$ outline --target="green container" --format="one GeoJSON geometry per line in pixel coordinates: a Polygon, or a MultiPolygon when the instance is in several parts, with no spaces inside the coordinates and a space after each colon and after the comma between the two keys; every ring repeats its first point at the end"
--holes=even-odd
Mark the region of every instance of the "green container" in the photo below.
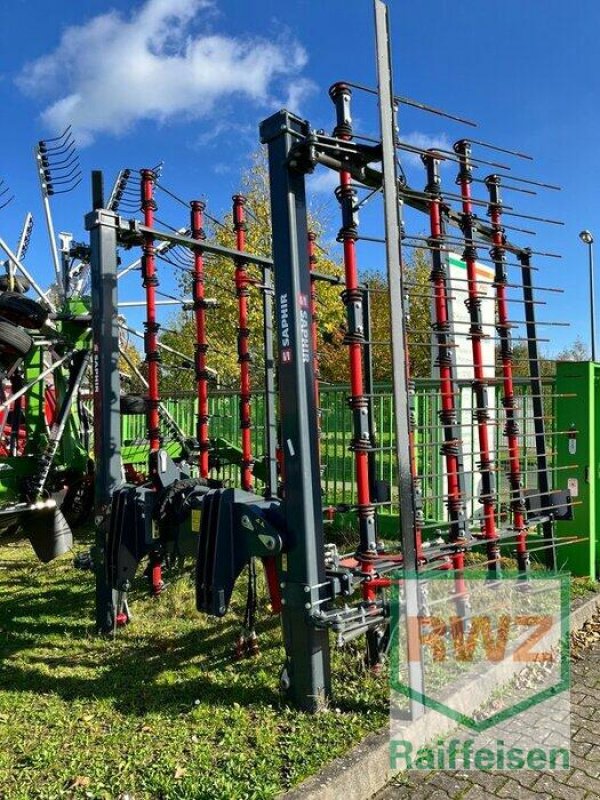
{"type": "Polygon", "coordinates": [[[556,522],[556,537],[579,537],[584,541],[557,548],[558,562],[576,576],[589,576],[595,580],[599,571],[598,556],[599,550],[596,543],[600,496],[598,489],[600,480],[600,365],[589,362],[558,362],[556,378],[556,426],[555,445],[557,466],[555,488],[569,490],[573,501],[573,520],[556,522]]]}

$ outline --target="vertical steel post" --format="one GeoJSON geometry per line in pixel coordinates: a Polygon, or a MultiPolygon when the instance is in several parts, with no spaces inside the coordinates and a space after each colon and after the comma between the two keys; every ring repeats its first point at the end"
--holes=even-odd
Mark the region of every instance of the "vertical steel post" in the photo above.
{"type": "Polygon", "coordinates": [[[521,266],[524,307],[525,312],[530,387],[531,391],[536,450],[538,488],[542,505],[548,517],[542,525],[543,535],[548,546],[546,553],[546,566],[554,572],[557,568],[557,557],[554,539],[554,525],[552,518],[550,494],[551,486],[546,445],[543,392],[536,327],[531,260],[531,252],[527,249],[520,252],[518,256],[521,266]]]}
{"type": "Polygon", "coordinates": [[[95,542],[94,559],[96,583],[95,593],[96,607],[96,629],[105,632],[112,630],[116,621],[117,593],[110,588],[106,567],[105,554],[112,496],[122,483],[119,355],[119,330],[117,316],[117,256],[116,215],[104,209],[102,173],[94,171],[92,177],[93,211],[85,217],[86,228],[90,233],[91,256],[93,355],[94,389],[93,397],[95,481],[95,542]]]}
{"type": "MultiPolygon", "coordinates": [[[[356,209],[356,192],[352,185],[351,174],[343,169],[340,173],[340,182],[336,195],[340,203],[342,214],[342,225],[337,238],[342,243],[345,280],[345,288],[341,296],[346,308],[347,330],[343,343],[349,348],[350,394],[348,402],[352,411],[353,427],[353,436],[350,447],[354,454],[359,540],[357,556],[363,573],[375,575],[374,560],[377,556],[375,510],[372,502],[369,475],[369,453],[372,448],[371,433],[369,426],[369,407],[370,399],[365,392],[363,368],[364,323],[363,306],[363,293],[359,283],[356,247],[358,221],[356,209]]],[[[342,82],[331,86],[330,95],[336,107],[336,126],[332,135],[349,142],[352,138],[352,121],[350,108],[351,88],[342,82]]],[[[378,591],[372,588],[369,581],[364,581],[362,587],[363,600],[374,601],[378,591]]]]}
{"type": "Polygon", "coordinates": [[[459,157],[460,165],[457,182],[460,186],[462,201],[461,227],[465,241],[464,260],[467,266],[467,279],[468,299],[465,301],[469,310],[470,324],[469,334],[472,344],[474,376],[473,387],[475,399],[479,449],[479,469],[482,489],[479,500],[483,507],[483,528],[487,544],[487,565],[490,578],[497,578],[500,573],[500,554],[498,545],[495,516],[495,486],[489,434],[489,407],[482,348],[482,341],[485,336],[482,325],[481,310],[481,300],[478,289],[477,276],[473,207],[471,197],[472,168],[471,159],[471,144],[465,140],[460,140],[453,146],[459,157]]]}
{"type": "MultiPolygon", "coordinates": [[[[154,238],[152,233],[145,233],[143,237],[141,270],[144,287],[146,291],[146,315],[144,340],[148,379],[147,414],[148,436],[151,456],[150,461],[150,468],[152,472],[152,453],[160,449],[159,390],[159,371],[160,355],[158,345],[158,333],[160,328],[156,313],[156,289],[159,284],[156,269],[154,238]]],[[[144,225],[150,228],[154,226],[154,213],[157,207],[154,198],[155,173],[149,169],[142,169],[141,174],[141,206],[144,217],[144,225]]]]}
{"type": "MultiPolygon", "coordinates": [[[[195,374],[197,386],[197,400],[198,404],[197,419],[197,435],[199,451],[199,469],[200,477],[207,478],[209,473],[209,429],[208,376],[206,361],[208,346],[206,335],[206,313],[204,275],[204,261],[202,251],[197,247],[193,252],[192,294],[193,298],[196,334],[195,353],[195,374]]],[[[191,201],[191,237],[200,241],[206,238],[203,228],[203,212],[206,205],[201,201],[191,201]]]]}
{"type": "Polygon", "coordinates": [[[485,181],[489,195],[488,213],[493,231],[492,238],[493,246],[490,250],[490,255],[495,267],[496,305],[497,309],[496,326],[500,341],[500,353],[502,365],[503,391],[502,403],[505,410],[506,422],[504,433],[507,440],[509,460],[509,479],[513,528],[516,536],[517,565],[520,572],[525,573],[529,570],[529,556],[527,552],[527,543],[526,512],[522,489],[518,424],[516,414],[513,374],[513,350],[508,308],[507,288],[508,278],[505,262],[505,238],[502,223],[502,201],[500,195],[500,176],[491,174],[485,181]]]}
{"type": "Polygon", "coordinates": [[[417,499],[413,473],[410,442],[411,436],[408,378],[406,367],[406,340],[404,312],[404,281],[402,267],[400,206],[399,200],[396,149],[397,132],[395,115],[394,92],[392,82],[390,42],[386,4],[379,0],[374,0],[380,128],[382,147],[382,167],[386,257],[390,312],[394,414],[402,544],[405,575],[413,579],[407,581],[405,592],[406,616],[409,624],[408,639],[408,661],[409,685],[411,690],[410,709],[413,719],[422,716],[424,709],[420,699],[424,689],[423,665],[419,629],[412,624],[419,618],[420,600],[416,578],[418,565],[417,499]]]}
{"type": "MultiPolygon", "coordinates": [[[[253,486],[253,476],[252,469],[253,465],[251,433],[252,424],[251,417],[251,387],[250,370],[251,356],[249,348],[249,334],[250,336],[248,309],[249,285],[247,271],[247,264],[242,258],[237,258],[235,262],[235,281],[238,304],[238,358],[240,369],[239,409],[242,447],[241,480],[242,488],[247,491],[251,491],[253,486]]],[[[246,234],[247,228],[244,207],[247,199],[241,195],[233,195],[233,223],[236,236],[236,248],[242,252],[246,249],[246,234]]]]}
{"type": "Polygon", "coordinates": [[[261,123],[261,142],[268,145],[278,328],[279,380],[281,419],[281,440],[286,489],[282,503],[286,534],[289,538],[288,551],[279,563],[282,576],[282,617],[286,655],[286,664],[281,683],[288,691],[290,699],[301,708],[313,711],[321,707],[331,693],[330,654],[328,631],[314,626],[311,618],[319,613],[325,587],[324,537],[317,433],[317,413],[314,394],[314,357],[310,333],[310,276],[306,243],[308,234],[304,173],[296,169],[295,159],[289,157],[298,135],[303,138],[310,132],[307,123],[283,110],[261,123]]]}

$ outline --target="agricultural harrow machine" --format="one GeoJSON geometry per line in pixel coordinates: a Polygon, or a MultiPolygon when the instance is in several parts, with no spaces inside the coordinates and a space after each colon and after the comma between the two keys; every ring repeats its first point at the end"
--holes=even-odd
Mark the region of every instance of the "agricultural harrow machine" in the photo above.
{"type": "MultiPolygon", "coordinates": [[[[470,126],[470,122],[393,93],[386,5],[375,0],[378,88],[342,81],[330,87],[336,122],[330,136],[284,109],[262,122],[259,135],[268,152],[272,227],[272,257],[248,252],[244,197],[233,199],[234,248],[207,240],[204,229],[205,204],[198,199],[186,204],[188,216],[179,227],[163,225],[157,217],[156,191],[170,192],[155,168],[121,174],[107,199],[100,171],[92,174],[93,209],[85,218],[91,241],[82,255],[91,272],[91,306],[80,319],[56,319],[63,325],[81,325],[81,366],[91,356],[94,442],[96,621],[99,631],[110,631],[129,620],[127,596],[140,563],[147,560],[154,593],[160,592],[164,559],[194,557],[197,610],[219,617],[227,613],[236,581],[247,567],[252,586],[256,560],[264,564],[273,612],[281,616],[286,656],[280,683],[293,703],[312,712],[331,697],[330,634],[342,645],[364,635],[369,666],[377,670],[390,643],[390,591],[400,574],[419,578],[403,586],[405,613],[416,617],[424,601],[419,589],[434,571],[451,571],[458,615],[468,625],[470,603],[464,577],[470,552],[479,552],[490,581],[501,580],[503,557],[514,555],[525,586],[532,552],[541,552],[550,570],[557,567],[557,547],[556,520],[571,518],[574,504],[567,491],[554,488],[548,462],[551,450],[540,364],[537,312],[541,294],[559,290],[534,286],[535,261],[555,256],[516,243],[512,238],[532,233],[516,224],[555,222],[519,212],[503,201],[504,192],[530,196],[553,186],[513,175],[509,165],[488,159],[487,152],[497,152],[510,161],[526,157],[465,136],[450,149],[422,149],[402,140],[398,125],[398,109],[413,107],[470,126]],[[326,517],[338,509],[324,509],[321,478],[328,457],[320,448],[317,304],[320,280],[339,284],[344,307],[356,503],[343,509],[355,514],[358,544],[350,554],[325,541],[326,517]],[[229,263],[236,295],[241,444],[237,457],[240,470],[239,486],[225,486],[215,472],[210,434],[211,344],[209,332],[216,301],[206,294],[205,262],[213,257],[229,263]],[[197,436],[185,439],[162,405],[159,277],[166,264],[188,274],[193,296],[185,301],[194,316],[196,343],[193,365],[197,394],[197,436]],[[148,462],[141,478],[124,480],[121,432],[120,340],[125,323],[117,316],[119,279],[134,266],[141,274],[146,315],[143,334],[145,363],[138,376],[147,387],[141,405],[147,420],[148,462]],[[319,274],[313,237],[307,223],[306,178],[317,166],[338,172],[343,278],[319,274]],[[395,487],[377,482],[374,466],[381,454],[374,422],[372,368],[379,346],[392,353],[395,487]],[[390,331],[386,342],[374,342],[370,333],[371,297],[359,274],[360,247],[381,249],[387,267],[390,331]],[[402,265],[405,247],[429,251],[432,326],[426,337],[407,313],[409,296],[424,289],[408,281],[402,265]],[[415,402],[410,353],[427,347],[440,399],[440,412],[426,445],[415,402]],[[364,136],[353,128],[352,105],[357,95],[377,100],[380,136],[364,136]],[[252,397],[259,392],[264,396],[264,454],[252,453],[252,397]],[[431,476],[423,472],[425,446],[443,454],[442,493],[428,494],[431,476]],[[385,541],[377,528],[379,508],[392,502],[400,508],[397,541],[385,541]],[[362,235],[357,212],[369,203],[379,207],[383,223],[380,237],[362,235]],[[517,405],[514,376],[516,358],[524,358],[531,401],[528,412],[517,405]],[[261,300],[263,341],[252,343],[247,312],[254,296],[261,300]],[[525,421],[533,426],[535,465],[523,459],[518,428],[525,421]],[[421,160],[423,190],[410,185],[401,165],[405,155],[421,160]],[[120,270],[119,250],[140,249],[141,257],[120,270]],[[175,459],[161,439],[170,430],[183,448],[175,459]],[[258,381],[252,370],[252,350],[262,348],[264,369],[258,381]],[[430,229],[426,236],[409,233],[411,214],[430,229]],[[442,497],[444,519],[430,519],[427,508],[442,497]],[[447,190],[441,178],[448,169],[456,170],[456,184],[447,190]],[[493,431],[502,426],[504,444],[495,450],[493,431]],[[470,385],[467,396],[458,383],[467,379],[470,385]]],[[[422,685],[418,639],[410,638],[410,685],[418,693],[422,685]]],[[[255,652],[251,607],[244,622],[249,652],[255,652]]],[[[72,377],[65,394],[66,402],[78,381],[72,377]]],[[[412,700],[413,715],[423,710],[412,700]]]]}
{"type": "MultiPolygon", "coordinates": [[[[94,208],[85,221],[90,232],[96,390],[94,394],[95,429],[102,432],[96,444],[97,624],[103,631],[128,618],[126,595],[141,558],[148,556],[157,569],[165,553],[195,553],[197,609],[219,617],[227,612],[236,580],[258,558],[264,563],[273,611],[281,615],[286,656],[280,682],[295,705],[315,711],[331,694],[330,632],[341,645],[365,634],[368,662],[376,668],[389,646],[389,591],[399,570],[426,578],[434,570],[453,570],[457,608],[468,625],[469,601],[464,580],[466,554],[481,550],[490,580],[500,580],[503,549],[516,556],[519,572],[526,582],[532,549],[543,551],[549,567],[556,567],[555,519],[572,515],[570,496],[551,487],[535,310],[538,302],[533,292],[533,257],[553,257],[514,243],[508,233],[531,233],[506,222],[506,217],[554,224],[504,205],[501,191],[535,194],[534,188],[557,188],[508,175],[510,166],[479,156],[479,150],[492,149],[514,159],[522,156],[468,137],[459,139],[452,150],[422,150],[399,139],[396,111],[405,104],[449,116],[392,92],[385,4],[375,0],[379,89],[339,81],[329,91],[337,116],[331,136],[284,110],[264,121],[259,129],[269,157],[273,248],[272,258],[246,252],[243,198],[234,198],[235,249],[206,241],[203,230],[203,203],[191,201],[189,228],[167,230],[155,221],[157,176],[151,169],[140,171],[142,220],[120,216],[106,206],[100,172],[93,175],[94,208]],[[336,195],[341,208],[344,275],[341,298],[345,308],[356,488],[357,549],[348,555],[325,543],[319,436],[318,352],[314,322],[318,278],[313,237],[308,230],[305,179],[319,164],[340,174],[336,195]],[[161,448],[159,325],[156,318],[157,252],[163,246],[187,252],[181,264],[191,274],[196,332],[195,369],[198,397],[196,474],[173,463],[161,448]],[[238,344],[243,455],[240,488],[211,485],[208,398],[210,346],[206,334],[212,304],[205,296],[204,259],[229,259],[234,271],[239,308],[238,344]],[[120,461],[117,295],[118,247],[142,248],[141,268],[147,312],[144,341],[148,379],[147,420],[150,449],[149,483],[137,486],[122,483],[120,461]],[[378,504],[392,502],[373,481],[372,461],[377,449],[371,410],[370,366],[379,343],[392,350],[399,543],[387,547],[377,532],[378,504]],[[445,520],[428,521],[418,454],[420,440],[409,354],[416,345],[431,348],[442,403],[434,446],[444,454],[445,520]],[[249,265],[259,270],[264,317],[266,440],[264,491],[254,490],[249,431],[251,423],[247,304],[250,290],[249,265]],[[389,342],[376,343],[368,337],[368,294],[359,279],[357,256],[360,240],[384,247],[391,321],[389,342]],[[402,249],[418,246],[431,252],[432,331],[428,341],[414,341],[406,310],[410,290],[402,269],[402,249]],[[525,341],[536,449],[535,489],[523,490],[523,474],[514,386],[515,340],[525,341]],[[350,105],[356,91],[377,96],[381,137],[374,140],[354,132],[350,105]],[[379,239],[360,235],[357,210],[371,200],[381,203],[385,230],[379,239]],[[403,151],[422,158],[425,189],[412,189],[398,165],[403,151]],[[469,345],[470,403],[459,401],[458,377],[467,367],[456,362],[462,336],[469,345]],[[411,209],[429,221],[430,233],[426,238],[408,234],[401,222],[401,208],[411,209]],[[449,258],[454,250],[462,248],[463,279],[449,276],[449,258]],[[443,189],[440,164],[456,168],[458,190],[443,189]],[[506,441],[502,453],[493,453],[491,430],[502,424],[506,441]],[[467,311],[466,330],[453,317],[457,295],[467,311]],[[477,439],[468,467],[464,439],[474,426],[477,439]],[[481,262],[491,264],[490,286],[480,284],[481,262]],[[489,400],[489,386],[501,386],[501,409],[489,400]],[[475,173],[486,165],[494,171],[481,180],[475,173]],[[473,196],[477,185],[486,190],[484,199],[473,196]],[[524,312],[516,318],[508,311],[513,304],[524,312]],[[508,269],[517,269],[521,280],[509,277],[508,269]],[[507,476],[501,493],[497,477],[507,476]],[[477,255],[484,246],[490,258],[477,255]]],[[[416,613],[424,600],[407,585],[403,603],[416,613]]],[[[418,689],[421,678],[413,652],[410,681],[418,689]]]]}

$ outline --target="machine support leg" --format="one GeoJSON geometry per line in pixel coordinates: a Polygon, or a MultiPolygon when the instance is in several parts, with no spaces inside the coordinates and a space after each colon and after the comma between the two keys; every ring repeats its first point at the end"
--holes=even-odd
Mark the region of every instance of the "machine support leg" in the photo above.
{"type": "Polygon", "coordinates": [[[92,175],[93,210],[86,218],[86,229],[90,232],[91,260],[93,348],[94,392],[95,520],[95,541],[94,560],[96,579],[96,627],[99,632],[111,631],[116,623],[118,593],[110,588],[106,567],[105,554],[112,494],[122,484],[121,437],[119,355],[119,328],[115,310],[117,306],[117,260],[116,215],[104,209],[102,173],[94,171],[92,175]]]}
{"type": "MultiPolygon", "coordinates": [[[[159,382],[160,378],[159,367],[161,358],[158,342],[158,335],[160,328],[157,317],[156,291],[159,284],[156,268],[155,241],[152,233],[145,233],[143,238],[141,268],[143,283],[146,293],[146,314],[144,342],[148,379],[147,412],[147,420],[149,447],[149,474],[152,479],[157,474],[156,455],[161,445],[159,405],[160,401],[159,382]]],[[[157,206],[154,198],[155,174],[151,169],[142,169],[141,174],[141,207],[144,217],[144,224],[151,229],[154,224],[154,216],[157,206]]],[[[150,569],[149,573],[151,593],[155,597],[159,595],[163,589],[161,557],[158,551],[153,551],[150,555],[150,569]]]]}
{"type": "Polygon", "coordinates": [[[290,544],[284,563],[280,558],[280,574],[282,597],[282,617],[287,664],[282,675],[282,684],[294,705],[312,711],[319,709],[331,694],[330,651],[328,632],[314,625],[313,618],[320,614],[327,587],[325,571],[323,522],[317,435],[317,412],[314,393],[314,357],[310,332],[310,275],[306,242],[308,233],[304,174],[289,164],[290,153],[297,140],[295,134],[308,135],[307,123],[282,110],[261,124],[261,141],[268,145],[273,235],[279,344],[279,386],[281,402],[281,440],[286,484],[294,486],[294,492],[286,492],[281,507],[290,544]]]}

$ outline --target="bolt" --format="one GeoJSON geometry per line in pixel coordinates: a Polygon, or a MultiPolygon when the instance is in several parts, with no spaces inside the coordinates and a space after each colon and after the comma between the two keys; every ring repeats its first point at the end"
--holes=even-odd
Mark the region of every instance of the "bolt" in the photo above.
{"type": "Polygon", "coordinates": [[[285,598],[282,598],[281,600],[281,604],[282,606],[286,605],[286,601],[285,598]]]}
{"type": "Polygon", "coordinates": [[[307,603],[309,602],[305,603],[305,609],[309,610],[311,607],[311,603],[307,603]]]}
{"type": "Polygon", "coordinates": [[[310,586],[306,585],[304,587],[304,592],[306,593],[310,592],[310,586]]]}
{"type": "Polygon", "coordinates": [[[281,582],[280,584],[280,588],[283,589],[284,589],[286,585],[285,582],[281,582]]]}

